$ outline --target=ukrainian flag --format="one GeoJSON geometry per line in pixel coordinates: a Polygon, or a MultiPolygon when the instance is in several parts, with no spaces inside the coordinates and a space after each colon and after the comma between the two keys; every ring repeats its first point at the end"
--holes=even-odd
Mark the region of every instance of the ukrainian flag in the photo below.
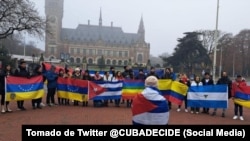
{"type": "Polygon", "coordinates": [[[144,81],[140,80],[124,80],[123,82],[122,97],[124,99],[132,99],[138,94],[142,92],[145,87],[144,85],[144,81]]]}
{"type": "Polygon", "coordinates": [[[249,108],[250,108],[250,86],[243,86],[245,87],[240,87],[236,89],[235,95],[234,98],[234,102],[244,107],[249,108]]]}
{"type": "Polygon", "coordinates": [[[88,82],[87,80],[83,80],[71,78],[65,78],[59,77],[57,83],[57,96],[61,98],[71,99],[72,100],[76,100],[81,102],[89,100],[88,99],[88,82]]]}
{"type": "Polygon", "coordinates": [[[14,101],[24,100],[28,100],[35,99],[43,97],[44,93],[44,88],[43,77],[41,76],[37,76],[29,78],[23,77],[10,76],[6,78],[6,94],[5,101],[9,101],[16,100],[14,101]]]}

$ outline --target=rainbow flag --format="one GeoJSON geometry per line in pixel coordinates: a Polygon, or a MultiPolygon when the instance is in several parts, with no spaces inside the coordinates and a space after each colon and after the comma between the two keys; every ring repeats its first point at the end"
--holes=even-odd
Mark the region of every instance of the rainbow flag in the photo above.
{"type": "Polygon", "coordinates": [[[169,99],[169,101],[178,105],[182,105],[184,99],[187,94],[188,90],[188,86],[187,85],[177,81],[172,81],[171,87],[170,90],[171,90],[170,93],[168,101],[169,99]]]}
{"type": "Polygon", "coordinates": [[[57,96],[61,98],[65,98],[73,100],[76,100],[81,102],[89,100],[88,99],[88,82],[87,80],[83,80],[70,78],[65,78],[59,77],[57,83],[57,96]]]}
{"type": "Polygon", "coordinates": [[[44,90],[43,85],[44,87],[43,78],[42,76],[37,76],[29,78],[23,77],[10,76],[6,78],[6,94],[5,101],[9,101],[16,100],[14,101],[23,100],[28,100],[35,99],[43,97],[44,93],[45,93],[44,90]]]}
{"type": "Polygon", "coordinates": [[[249,108],[250,108],[250,86],[245,86],[243,87],[238,87],[236,90],[234,98],[234,102],[244,107],[249,108]]]}
{"type": "Polygon", "coordinates": [[[172,80],[170,79],[162,79],[158,80],[158,88],[161,92],[164,97],[168,100],[169,98],[169,96],[171,92],[171,88],[172,80]]]}
{"type": "Polygon", "coordinates": [[[140,80],[124,80],[123,83],[122,94],[122,98],[125,99],[132,99],[138,94],[142,92],[145,86],[144,85],[144,81],[140,80]]]}

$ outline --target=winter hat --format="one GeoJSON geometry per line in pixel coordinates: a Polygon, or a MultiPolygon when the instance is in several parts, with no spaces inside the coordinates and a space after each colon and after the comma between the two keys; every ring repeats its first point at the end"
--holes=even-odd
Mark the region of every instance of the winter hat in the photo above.
{"type": "Polygon", "coordinates": [[[158,79],[154,76],[150,76],[146,78],[145,82],[145,86],[157,87],[158,85],[158,79]]]}
{"type": "Polygon", "coordinates": [[[80,68],[76,67],[78,68],[75,68],[75,71],[80,71],[80,68]]]}

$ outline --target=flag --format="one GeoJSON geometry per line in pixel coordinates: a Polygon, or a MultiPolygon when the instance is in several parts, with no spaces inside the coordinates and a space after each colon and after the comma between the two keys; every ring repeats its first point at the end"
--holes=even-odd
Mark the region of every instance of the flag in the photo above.
{"type": "Polygon", "coordinates": [[[114,82],[104,81],[92,81],[97,84],[101,87],[106,89],[105,91],[99,94],[94,97],[93,96],[93,100],[103,100],[116,99],[120,99],[121,97],[122,90],[123,84],[123,82],[121,81],[114,82]]]}
{"type": "Polygon", "coordinates": [[[172,81],[170,91],[169,99],[168,99],[169,101],[178,105],[182,105],[183,101],[184,100],[186,95],[187,95],[188,90],[188,86],[187,85],[177,81],[172,81]]]}
{"type": "Polygon", "coordinates": [[[88,85],[89,83],[88,90],[88,96],[89,100],[92,99],[100,94],[105,92],[107,90],[105,88],[93,82],[89,81],[88,85]]]}
{"type": "Polygon", "coordinates": [[[205,85],[203,86],[193,86],[189,87],[189,89],[187,97],[187,106],[190,107],[197,107],[216,108],[227,108],[228,106],[228,86],[226,85],[205,85]]]}
{"type": "Polygon", "coordinates": [[[250,108],[250,86],[245,86],[243,87],[238,87],[236,90],[234,98],[234,102],[244,107],[249,108],[250,108]]]}
{"type": "Polygon", "coordinates": [[[169,98],[170,93],[171,89],[172,80],[170,79],[161,79],[159,80],[158,81],[158,88],[161,92],[164,97],[168,100],[169,98]]]}
{"type": "Polygon", "coordinates": [[[10,76],[6,78],[6,94],[5,101],[9,101],[13,100],[17,101],[22,100],[28,100],[35,99],[43,97],[44,93],[44,89],[43,87],[44,85],[42,76],[37,76],[29,78],[23,77],[10,76]]]}
{"type": "Polygon", "coordinates": [[[123,82],[122,97],[124,99],[132,99],[138,94],[142,92],[144,88],[144,81],[140,80],[124,80],[123,82]]]}
{"type": "Polygon", "coordinates": [[[85,80],[70,78],[65,78],[59,77],[57,81],[57,96],[61,98],[64,98],[79,101],[81,102],[89,100],[88,99],[88,82],[89,81],[85,80]]]}
{"type": "Polygon", "coordinates": [[[161,95],[160,91],[154,88],[147,87],[139,94],[134,97],[131,110],[132,110],[132,118],[133,124],[153,125],[165,125],[168,123],[169,115],[169,111],[167,102],[165,98],[161,95]]]}

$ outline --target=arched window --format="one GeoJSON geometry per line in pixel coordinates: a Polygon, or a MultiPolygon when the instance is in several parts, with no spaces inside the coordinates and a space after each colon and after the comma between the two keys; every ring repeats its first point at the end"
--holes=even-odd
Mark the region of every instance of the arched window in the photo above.
{"type": "Polygon", "coordinates": [[[138,64],[142,63],[143,59],[143,58],[142,54],[138,54],[137,58],[138,64]]]}
{"type": "Polygon", "coordinates": [[[107,59],[107,62],[106,60],[107,65],[110,65],[111,64],[111,60],[107,59]]]}
{"type": "Polygon", "coordinates": [[[81,63],[81,59],[80,58],[76,58],[76,63],[81,63]]]}
{"type": "Polygon", "coordinates": [[[127,64],[128,66],[128,61],[126,59],[124,62],[125,67],[127,64]]]}
{"type": "Polygon", "coordinates": [[[118,65],[122,65],[122,60],[119,60],[118,63],[118,65]]]}
{"type": "Polygon", "coordinates": [[[93,64],[93,59],[91,58],[89,58],[88,61],[89,64],[93,64]]]}
{"type": "Polygon", "coordinates": [[[74,58],[72,56],[70,59],[71,64],[72,63],[74,63],[74,58]]]}
{"type": "Polygon", "coordinates": [[[116,65],[116,60],[113,60],[112,63],[112,65],[116,65]]]}

